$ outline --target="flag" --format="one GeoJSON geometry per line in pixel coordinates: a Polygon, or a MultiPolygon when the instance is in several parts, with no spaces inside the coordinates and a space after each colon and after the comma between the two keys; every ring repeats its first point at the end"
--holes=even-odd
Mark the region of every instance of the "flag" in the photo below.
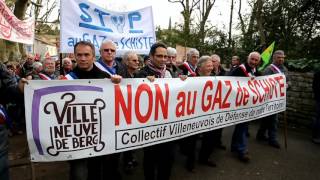
{"type": "Polygon", "coordinates": [[[0,120],[0,124],[4,124],[5,123],[7,124],[9,128],[12,128],[12,122],[5,109],[1,104],[0,107],[0,117],[1,115],[0,120]]]}
{"type": "Polygon", "coordinates": [[[269,47],[263,51],[262,55],[261,53],[261,58],[263,63],[262,64],[259,68],[258,70],[261,71],[265,69],[265,67],[269,64],[274,48],[275,42],[274,40],[270,46],[269,44],[269,47]]]}

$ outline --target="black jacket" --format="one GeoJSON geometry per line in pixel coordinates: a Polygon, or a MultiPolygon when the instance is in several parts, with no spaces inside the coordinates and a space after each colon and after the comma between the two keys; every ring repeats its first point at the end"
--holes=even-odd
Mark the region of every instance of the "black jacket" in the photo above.
{"type": "Polygon", "coordinates": [[[76,76],[79,79],[97,79],[110,78],[110,75],[109,74],[102,71],[93,64],[93,68],[89,71],[84,71],[80,69],[77,67],[73,70],[72,71],[76,76]]]}
{"type": "Polygon", "coordinates": [[[220,70],[218,74],[215,74],[214,70],[213,72],[212,70],[212,74],[210,75],[215,76],[225,76],[227,74],[225,69],[221,66],[219,66],[219,70],[220,70]]]}
{"type": "Polygon", "coordinates": [[[312,88],[313,86],[313,91],[315,96],[315,100],[318,102],[320,102],[320,71],[319,71],[314,74],[313,83],[312,88]]]}
{"type": "Polygon", "coordinates": [[[17,101],[23,101],[23,97],[19,90],[17,81],[16,81],[15,77],[10,74],[7,70],[6,66],[4,64],[0,63],[0,79],[1,77],[0,84],[0,95],[1,95],[0,99],[0,103],[4,104],[8,102],[17,101]]]}
{"type": "MultiPolygon", "coordinates": [[[[229,76],[235,76],[242,77],[246,77],[246,74],[245,73],[239,65],[237,68],[230,72],[229,76]]],[[[252,69],[247,63],[243,64],[245,65],[246,69],[247,72],[253,74],[255,76],[260,76],[261,74],[261,73],[257,71],[255,72],[254,73],[252,69]]]]}
{"type": "Polygon", "coordinates": [[[135,78],[144,78],[148,76],[155,76],[157,78],[162,78],[158,76],[157,76],[155,72],[147,66],[144,66],[142,69],[135,74],[135,78]]]}

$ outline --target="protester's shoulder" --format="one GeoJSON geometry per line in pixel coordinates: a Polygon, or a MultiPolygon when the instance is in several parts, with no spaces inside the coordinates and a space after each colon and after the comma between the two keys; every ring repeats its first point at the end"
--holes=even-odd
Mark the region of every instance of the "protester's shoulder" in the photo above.
{"type": "Polygon", "coordinates": [[[6,67],[1,61],[0,63],[0,73],[2,74],[6,71],[6,67]]]}
{"type": "Polygon", "coordinates": [[[37,74],[33,74],[32,76],[32,80],[41,80],[40,76],[37,74]]]}
{"type": "Polygon", "coordinates": [[[270,65],[268,66],[263,70],[262,74],[265,75],[270,75],[275,74],[273,70],[272,71],[272,66],[270,65]]]}
{"type": "Polygon", "coordinates": [[[107,73],[101,70],[95,66],[94,65],[95,70],[94,68],[94,72],[95,74],[97,79],[110,78],[111,78],[110,74],[107,73]]]}
{"type": "Polygon", "coordinates": [[[150,72],[149,68],[146,66],[142,68],[135,74],[135,78],[144,78],[150,75],[152,75],[150,72]]]}
{"type": "Polygon", "coordinates": [[[229,74],[229,76],[244,76],[245,75],[241,67],[237,67],[232,70],[231,71],[229,74]]]}
{"type": "Polygon", "coordinates": [[[227,71],[221,66],[220,67],[220,71],[219,76],[223,76],[227,75],[227,71]]]}
{"type": "Polygon", "coordinates": [[[117,68],[116,67],[117,71],[117,74],[123,76],[127,75],[126,74],[126,66],[121,62],[117,60],[114,62],[116,62],[117,68]]]}
{"type": "Polygon", "coordinates": [[[255,74],[255,76],[263,76],[263,73],[261,71],[257,71],[255,74]]]}

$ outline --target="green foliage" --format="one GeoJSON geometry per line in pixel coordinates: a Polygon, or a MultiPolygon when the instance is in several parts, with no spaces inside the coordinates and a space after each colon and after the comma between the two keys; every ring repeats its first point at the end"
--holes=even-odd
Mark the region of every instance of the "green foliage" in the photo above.
{"type": "Polygon", "coordinates": [[[320,70],[320,59],[310,59],[303,58],[299,59],[287,59],[286,61],[286,65],[289,70],[302,72],[315,71],[320,70]]]}

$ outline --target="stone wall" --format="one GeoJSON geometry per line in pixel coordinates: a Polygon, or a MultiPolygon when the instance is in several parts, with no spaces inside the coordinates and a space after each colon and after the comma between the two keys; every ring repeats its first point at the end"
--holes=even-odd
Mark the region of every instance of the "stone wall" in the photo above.
{"type": "Polygon", "coordinates": [[[315,103],[314,96],[312,88],[313,73],[312,73],[289,72],[288,77],[289,77],[290,85],[289,89],[287,91],[287,121],[289,124],[293,124],[297,126],[311,127],[315,113],[315,103]]]}

